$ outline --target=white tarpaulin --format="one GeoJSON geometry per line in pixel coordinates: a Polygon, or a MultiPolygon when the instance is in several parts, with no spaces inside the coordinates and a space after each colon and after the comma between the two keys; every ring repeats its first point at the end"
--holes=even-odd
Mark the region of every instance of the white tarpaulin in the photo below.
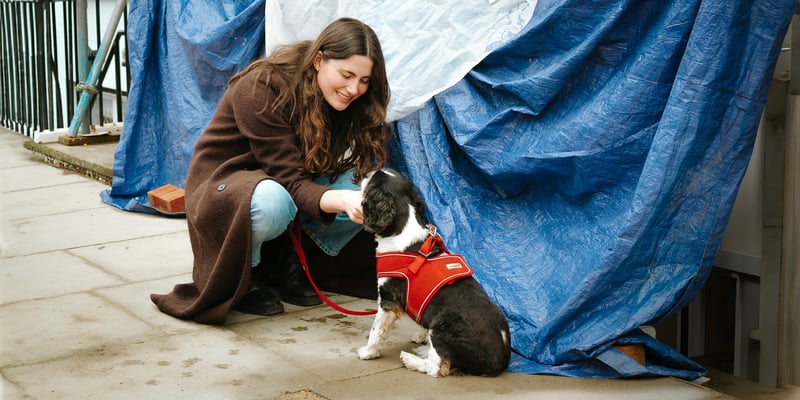
{"type": "Polygon", "coordinates": [[[440,1],[421,0],[400,2],[331,0],[323,1],[266,0],[266,53],[280,45],[316,37],[327,24],[340,17],[356,18],[370,25],[380,38],[392,94],[387,120],[394,121],[418,109],[431,97],[456,83],[490,52],[514,37],[529,21],[536,5],[537,0],[474,0],[440,1]]]}

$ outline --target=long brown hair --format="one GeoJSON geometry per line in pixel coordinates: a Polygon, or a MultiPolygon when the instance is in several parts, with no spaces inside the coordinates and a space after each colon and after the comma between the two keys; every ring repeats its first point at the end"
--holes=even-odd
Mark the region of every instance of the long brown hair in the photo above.
{"type": "Polygon", "coordinates": [[[323,30],[315,41],[302,41],[277,48],[267,57],[254,63],[231,79],[231,83],[240,76],[256,68],[271,67],[273,73],[280,73],[287,82],[290,89],[281,93],[272,105],[272,112],[282,109],[288,110],[290,122],[298,136],[303,153],[305,170],[314,174],[337,176],[350,169],[355,168],[354,180],[359,180],[372,169],[383,166],[387,159],[386,144],[390,135],[390,129],[385,120],[390,94],[383,55],[378,37],[368,25],[351,18],[341,18],[331,23],[323,30]],[[325,59],[344,59],[354,55],[367,56],[373,63],[368,90],[342,111],[335,111],[324,99],[318,85],[314,59],[320,51],[325,59]]]}

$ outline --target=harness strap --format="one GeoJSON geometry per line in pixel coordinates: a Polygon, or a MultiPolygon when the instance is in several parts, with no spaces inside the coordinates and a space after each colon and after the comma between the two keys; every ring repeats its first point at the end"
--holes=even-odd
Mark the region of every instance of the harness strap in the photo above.
{"type": "Polygon", "coordinates": [[[444,249],[443,244],[441,237],[437,234],[428,237],[423,244],[417,254],[415,260],[411,262],[408,266],[409,271],[414,274],[418,273],[420,268],[430,257],[431,253],[437,246],[444,249]]]}

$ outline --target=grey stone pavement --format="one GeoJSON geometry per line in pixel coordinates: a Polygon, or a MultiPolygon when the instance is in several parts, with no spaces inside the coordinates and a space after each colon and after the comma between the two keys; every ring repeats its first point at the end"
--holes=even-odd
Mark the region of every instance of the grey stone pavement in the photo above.
{"type": "MultiPolygon", "coordinates": [[[[102,202],[99,195],[108,185],[45,163],[23,145],[29,138],[0,127],[0,366],[2,399],[485,399],[738,399],[706,387],[671,378],[625,380],[589,379],[507,373],[495,378],[475,377],[432,378],[403,368],[398,352],[412,348],[410,320],[402,321],[392,333],[382,359],[359,361],[355,350],[365,343],[372,317],[343,315],[325,305],[307,308],[287,306],[287,312],[279,316],[263,317],[232,313],[224,326],[210,326],[182,321],[160,313],[149,299],[149,293],[167,293],[174,284],[190,281],[192,261],[185,221],[121,211],[102,202]]],[[[375,306],[372,301],[333,295],[334,300],[357,310],[375,306]]]]}

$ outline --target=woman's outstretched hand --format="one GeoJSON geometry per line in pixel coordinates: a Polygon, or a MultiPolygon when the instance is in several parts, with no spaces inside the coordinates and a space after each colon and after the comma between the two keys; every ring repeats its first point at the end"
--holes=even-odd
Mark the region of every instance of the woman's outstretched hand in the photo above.
{"type": "Polygon", "coordinates": [[[352,221],[359,224],[363,224],[363,218],[361,202],[362,202],[362,195],[360,191],[350,190],[327,190],[322,196],[320,200],[320,210],[331,213],[345,212],[352,221]]]}

